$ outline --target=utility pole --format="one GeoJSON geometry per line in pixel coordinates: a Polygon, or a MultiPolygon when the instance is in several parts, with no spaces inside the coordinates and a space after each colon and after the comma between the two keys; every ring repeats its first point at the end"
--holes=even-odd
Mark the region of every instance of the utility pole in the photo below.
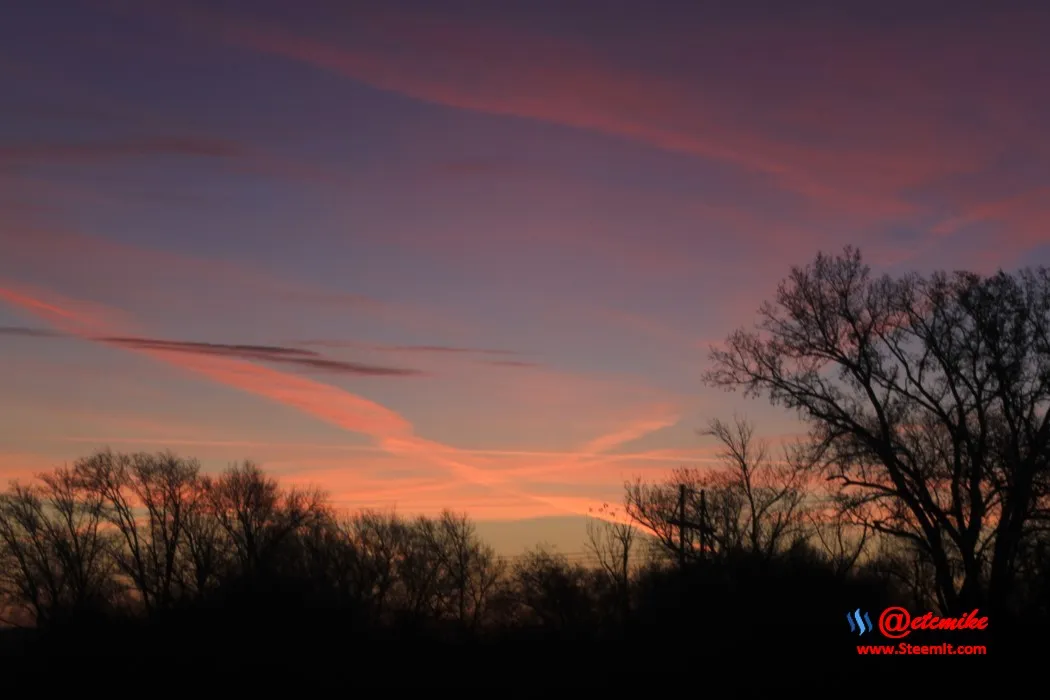
{"type": "Polygon", "coordinates": [[[686,532],[691,529],[699,531],[700,539],[700,559],[706,559],[706,548],[710,543],[707,528],[707,522],[705,490],[700,488],[700,523],[692,522],[686,519],[686,494],[693,490],[681,483],[679,489],[676,517],[670,519],[669,524],[678,527],[679,532],[678,551],[679,567],[684,571],[686,564],[686,532]]]}

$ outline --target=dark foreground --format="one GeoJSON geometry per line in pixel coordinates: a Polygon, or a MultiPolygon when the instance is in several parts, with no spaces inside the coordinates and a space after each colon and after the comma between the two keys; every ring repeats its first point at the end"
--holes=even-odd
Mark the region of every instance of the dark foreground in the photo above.
{"type": "Polygon", "coordinates": [[[455,639],[408,629],[388,630],[370,639],[354,631],[353,621],[334,611],[314,610],[276,620],[231,614],[220,621],[190,614],[161,623],[107,622],[68,628],[45,635],[16,630],[2,633],[5,675],[45,679],[60,671],[65,678],[144,677],[181,683],[232,683],[243,690],[291,680],[297,688],[317,685],[336,688],[470,688],[493,693],[557,691],[564,689],[657,689],[693,698],[714,693],[747,696],[779,690],[800,690],[827,693],[910,695],[923,687],[940,693],[986,689],[1003,691],[1041,676],[1047,648],[1047,627],[1002,622],[982,632],[943,631],[911,634],[903,640],[886,639],[878,629],[861,634],[849,630],[845,611],[828,609],[805,616],[791,610],[759,622],[745,612],[734,628],[731,610],[715,614],[707,625],[682,614],[679,624],[636,624],[617,636],[572,639],[565,633],[508,630],[478,639],[455,639]],[[857,654],[859,644],[900,647],[900,643],[931,646],[927,654],[857,654]],[[935,653],[947,644],[984,646],[983,656],[935,653]]]}

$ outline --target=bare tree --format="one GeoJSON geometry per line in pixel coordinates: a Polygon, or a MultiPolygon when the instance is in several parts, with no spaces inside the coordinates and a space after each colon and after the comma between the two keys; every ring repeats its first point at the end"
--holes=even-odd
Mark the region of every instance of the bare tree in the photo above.
{"type": "Polygon", "coordinates": [[[461,625],[472,630],[477,628],[494,586],[500,578],[502,571],[501,563],[496,559],[494,550],[479,540],[475,527],[466,515],[457,515],[448,510],[444,510],[435,528],[425,531],[432,538],[430,543],[448,581],[454,601],[456,618],[461,625]]]}
{"type": "Polygon", "coordinates": [[[437,616],[444,603],[443,599],[447,592],[446,572],[438,546],[440,537],[437,522],[432,519],[420,516],[405,527],[401,542],[402,548],[399,554],[397,576],[402,593],[402,609],[411,624],[418,625],[437,616]]]}
{"type": "Polygon", "coordinates": [[[794,269],[778,289],[775,302],[763,304],[755,331],[739,330],[711,355],[714,365],[705,377],[710,384],[730,388],[743,387],[749,395],[763,395],[796,411],[809,423],[821,473],[853,494],[842,503],[856,521],[921,548],[933,562],[942,607],[955,612],[983,603],[1002,608],[1014,583],[1018,555],[1045,505],[1038,497],[1050,464],[1050,274],[1045,268],[987,277],[965,272],[873,278],[857,250],[848,247],[840,257],[819,254],[813,264],[794,269]]]}
{"type": "Polygon", "coordinates": [[[314,519],[328,517],[324,494],[318,490],[282,489],[274,479],[268,477],[251,461],[229,467],[218,479],[205,478],[202,483],[213,513],[231,541],[243,571],[249,575],[260,572],[285,538],[314,519]]]}
{"type": "Polygon", "coordinates": [[[473,571],[468,580],[468,589],[470,604],[470,619],[469,624],[471,631],[477,631],[488,616],[490,610],[493,606],[493,602],[500,585],[504,583],[507,569],[504,561],[496,556],[495,551],[491,546],[479,543],[473,563],[473,571]]]}
{"type": "Polygon", "coordinates": [[[123,543],[115,543],[111,554],[124,575],[128,577],[139,594],[142,602],[148,612],[152,610],[153,594],[151,574],[148,569],[147,542],[139,524],[132,493],[129,485],[133,459],[131,455],[114,453],[110,450],[103,450],[76,462],[74,468],[78,483],[103,504],[102,513],[106,520],[114,525],[123,543]]]}
{"type": "Polygon", "coordinates": [[[587,523],[587,548],[596,558],[602,570],[612,584],[624,619],[629,614],[632,556],[639,537],[639,531],[634,525],[620,518],[618,510],[604,503],[587,523]]]}
{"type": "Polygon", "coordinates": [[[796,453],[789,448],[785,450],[783,459],[778,462],[771,459],[768,443],[755,437],[753,424],[738,416],[731,425],[714,418],[701,434],[715,437],[721,444],[719,455],[724,468],[712,474],[704,481],[723,517],[714,517],[715,530],[720,519],[723,524],[723,537],[733,537],[726,547],[740,547],[742,538],[749,552],[770,558],[803,532],[805,493],[803,479],[804,474],[796,453]]]}
{"type": "Polygon", "coordinates": [[[211,501],[206,487],[207,481],[199,476],[185,503],[182,521],[183,538],[179,553],[179,570],[183,588],[190,592],[194,599],[201,600],[218,585],[221,574],[229,568],[230,561],[233,556],[233,547],[220,521],[211,506],[211,501]]]}
{"type": "Polygon", "coordinates": [[[2,540],[3,566],[0,570],[5,595],[13,606],[25,608],[38,624],[46,624],[51,608],[62,599],[62,574],[58,562],[52,554],[52,546],[47,537],[48,529],[44,524],[47,517],[44,511],[43,501],[37,489],[16,483],[0,499],[0,540],[2,540]]]}
{"type": "Polygon", "coordinates": [[[356,559],[355,585],[379,619],[385,611],[404,616],[410,623],[418,625],[428,621],[455,621],[461,631],[476,631],[487,611],[497,584],[502,580],[503,568],[493,549],[478,538],[475,527],[466,515],[457,515],[446,509],[438,519],[420,516],[408,522],[394,515],[365,511],[356,515],[342,526],[354,544],[356,559]]]}
{"type": "Polygon", "coordinates": [[[38,625],[45,626],[63,617],[91,609],[97,609],[110,602],[113,592],[113,571],[108,557],[109,539],[103,527],[103,504],[98,498],[83,491],[70,468],[60,468],[37,477],[41,483],[32,485],[12,484],[8,492],[0,496],[0,557],[5,565],[0,572],[1,586],[13,598],[12,603],[27,610],[38,625]]]}
{"type": "Polygon", "coordinates": [[[385,514],[370,510],[364,510],[343,521],[341,529],[355,551],[352,588],[363,604],[371,611],[373,624],[385,619],[390,595],[397,582],[399,560],[404,549],[405,525],[394,513],[385,514]]]}
{"type": "Polygon", "coordinates": [[[639,478],[625,484],[625,511],[632,520],[649,533],[662,551],[668,555],[677,555],[684,543],[687,554],[694,551],[694,531],[688,529],[686,537],[680,538],[680,529],[675,523],[679,515],[679,487],[686,486],[687,498],[685,505],[687,519],[696,522],[700,513],[699,501],[695,498],[703,475],[695,469],[679,468],[674,470],[669,478],[659,483],[646,482],[639,478]]]}
{"type": "Polygon", "coordinates": [[[348,587],[353,563],[352,543],[344,536],[334,512],[323,512],[307,520],[293,534],[290,543],[287,560],[288,573],[299,576],[308,581],[315,593],[329,587],[340,594],[349,593],[348,587]]]}
{"type": "Polygon", "coordinates": [[[855,527],[839,513],[825,513],[810,511],[805,514],[810,524],[810,530],[820,545],[821,549],[830,562],[837,576],[842,577],[853,571],[873,540],[871,528],[864,522],[855,527]]]}
{"type": "Polygon", "coordinates": [[[175,601],[181,581],[178,569],[180,550],[183,546],[188,508],[197,487],[199,463],[182,459],[169,452],[154,454],[117,454],[107,449],[77,461],[74,468],[78,482],[104,504],[104,516],[118,531],[123,541],[113,552],[115,559],[136,588],[147,611],[168,607],[175,601]]]}
{"type": "Polygon", "coordinates": [[[524,622],[564,633],[584,629],[595,621],[596,607],[593,597],[592,580],[587,569],[579,564],[572,564],[565,555],[557,554],[544,546],[528,552],[514,564],[512,575],[513,594],[521,609],[524,622]]]}
{"type": "Polygon", "coordinates": [[[148,556],[154,580],[154,595],[157,606],[163,608],[170,606],[176,598],[176,587],[179,583],[178,555],[184,541],[187,511],[196,489],[200,466],[196,461],[182,459],[169,452],[155,455],[139,455],[133,464],[130,485],[137,499],[145,510],[148,535],[148,556]]]}
{"type": "Polygon", "coordinates": [[[938,603],[939,593],[937,589],[935,572],[933,563],[926,551],[909,542],[891,538],[883,538],[869,540],[874,546],[874,551],[866,560],[857,564],[858,571],[873,576],[886,583],[909,600],[916,609],[929,609],[938,603]]]}

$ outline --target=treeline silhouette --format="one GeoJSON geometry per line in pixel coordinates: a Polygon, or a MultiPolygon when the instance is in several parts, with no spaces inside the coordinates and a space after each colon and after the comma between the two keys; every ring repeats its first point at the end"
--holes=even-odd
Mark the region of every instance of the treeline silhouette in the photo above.
{"type": "Polygon", "coordinates": [[[738,658],[833,667],[857,660],[855,644],[890,642],[851,630],[845,615],[859,608],[875,617],[889,605],[954,617],[978,609],[991,620],[985,633],[912,634],[910,643],[986,644],[993,659],[1037,649],[1050,617],[1050,276],[1045,269],[984,277],[971,273],[873,278],[855,249],[793,270],[752,330],[739,330],[711,354],[710,384],[764,396],[798,413],[810,434],[775,453],[747,419],[712,420],[702,432],[722,446],[720,468],[678,468],[665,479],[627,483],[622,506],[594,512],[587,534],[592,567],[541,545],[510,563],[496,555],[466,516],[408,517],[388,511],[337,512],[320,490],[284,487],[249,461],[206,475],[195,460],[167,452],[125,454],[102,450],[24,484],[14,483],[0,498],[0,589],[4,651],[28,658],[119,649],[125,657],[347,654],[398,657],[392,644],[451,649],[547,650],[544,672],[575,657],[552,652],[566,647],[604,649],[604,665],[623,676],[647,658],[645,668],[678,666],[690,659],[738,658]]]}
{"type": "MultiPolygon", "coordinates": [[[[224,655],[239,650],[325,653],[337,645],[384,641],[491,642],[626,641],[637,635],[704,635],[689,644],[748,645],[762,627],[834,629],[840,639],[844,612],[860,605],[874,608],[889,600],[894,582],[875,567],[850,573],[839,560],[806,542],[803,530],[770,531],[784,542],[767,542],[763,520],[757,542],[744,537],[730,543],[718,529],[706,561],[695,550],[684,572],[678,565],[677,552],[633,525],[614,521],[615,512],[597,514],[588,532],[596,566],[586,566],[542,545],[509,563],[479,538],[469,518],[446,511],[439,517],[404,517],[392,512],[366,511],[340,515],[319,491],[284,487],[250,462],[234,465],[218,476],[203,474],[197,461],[168,452],[127,454],[103,450],[46,474],[30,485],[14,484],[0,499],[0,534],[6,621],[26,627],[9,633],[8,647],[53,654],[119,648],[122,654],[159,654],[169,648],[185,653],[224,655]],[[835,610],[832,619],[821,619],[818,610],[835,610]]],[[[708,493],[723,510],[725,501],[716,485],[708,493]]],[[[736,526],[750,515],[738,511],[736,526]]],[[[652,502],[631,501],[644,509],[652,502]]]]}

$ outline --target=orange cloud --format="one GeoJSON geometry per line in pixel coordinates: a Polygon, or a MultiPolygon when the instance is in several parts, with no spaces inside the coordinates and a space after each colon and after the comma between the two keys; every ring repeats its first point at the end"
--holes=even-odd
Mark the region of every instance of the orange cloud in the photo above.
{"type": "Polygon", "coordinates": [[[48,471],[59,465],[59,461],[50,459],[38,454],[22,452],[0,452],[0,477],[4,482],[15,481],[26,483],[32,480],[37,474],[48,471]]]}
{"type": "Polygon", "coordinates": [[[394,453],[379,445],[360,445],[201,439],[172,439],[146,436],[134,438],[101,436],[59,439],[66,443],[89,444],[94,447],[128,445],[137,450],[194,448],[192,453],[206,463],[238,460],[247,456],[287,484],[322,485],[334,501],[347,508],[394,507],[415,512],[438,512],[443,505],[459,508],[469,500],[469,491],[480,488],[498,501],[511,504],[497,515],[503,519],[541,517],[566,512],[583,514],[599,505],[598,500],[620,502],[622,482],[637,477],[658,480],[668,476],[674,466],[706,466],[716,461],[707,451],[668,449],[609,454],[545,451],[454,448],[435,444],[430,453],[422,456],[408,448],[394,453]],[[470,459],[470,465],[489,474],[489,486],[475,484],[458,473],[432,472],[434,454],[470,459]],[[590,494],[593,498],[565,495],[569,491],[590,494]],[[509,492],[529,494],[511,497],[502,495],[509,492]]]}
{"type": "Polygon", "coordinates": [[[651,433],[675,425],[680,420],[681,414],[672,408],[664,406],[665,407],[657,407],[657,414],[653,416],[635,420],[616,431],[596,438],[588,442],[581,447],[581,451],[585,453],[603,453],[627,443],[631,442],[651,433]]]}
{"type": "Polygon", "coordinates": [[[135,349],[135,351],[205,376],[216,382],[267,398],[298,409],[310,415],[350,431],[376,436],[398,436],[411,434],[411,425],[398,414],[375,403],[326,384],[260,366],[244,361],[212,356],[189,355],[172,351],[135,349]]]}
{"type": "MultiPolygon", "coordinates": [[[[114,436],[76,437],[60,438],[66,442],[99,444],[166,445],[205,447],[228,447],[258,449],[286,449],[298,452],[311,451],[362,453],[387,453],[382,447],[374,445],[335,444],[246,440],[225,440],[201,438],[180,438],[160,436],[114,436]]],[[[705,461],[706,453],[701,450],[664,449],[635,452],[607,454],[566,451],[454,448],[445,446],[444,450],[453,450],[459,454],[477,457],[512,458],[522,458],[532,460],[561,460],[577,458],[599,458],[603,460],[631,460],[648,463],[705,461]]],[[[151,423],[159,430],[168,423],[151,423]]]]}
{"type": "Polygon", "coordinates": [[[107,307],[78,300],[63,300],[61,305],[46,302],[37,297],[34,290],[8,284],[0,289],[0,299],[25,310],[70,334],[82,334],[93,328],[104,327],[125,321],[126,316],[107,307]]]}
{"type": "MultiPolygon", "coordinates": [[[[6,287],[0,287],[0,299],[39,316],[62,331],[145,355],[170,365],[201,375],[218,383],[272,400],[354,433],[364,434],[372,438],[378,447],[391,454],[422,460],[444,467],[452,476],[468,484],[484,486],[515,500],[532,502],[556,510],[586,514],[592,506],[582,509],[587,499],[552,498],[541,494],[525,493],[515,488],[506,475],[480,468],[470,462],[470,453],[414,435],[411,423],[397,413],[377,403],[329,385],[256,365],[243,360],[221,356],[192,354],[147,346],[131,346],[106,342],[105,337],[122,334],[120,330],[100,323],[92,316],[79,314],[74,309],[75,301],[50,297],[46,300],[6,287]]],[[[610,447],[639,432],[637,426],[632,431],[599,441],[598,446],[610,447]]]]}

